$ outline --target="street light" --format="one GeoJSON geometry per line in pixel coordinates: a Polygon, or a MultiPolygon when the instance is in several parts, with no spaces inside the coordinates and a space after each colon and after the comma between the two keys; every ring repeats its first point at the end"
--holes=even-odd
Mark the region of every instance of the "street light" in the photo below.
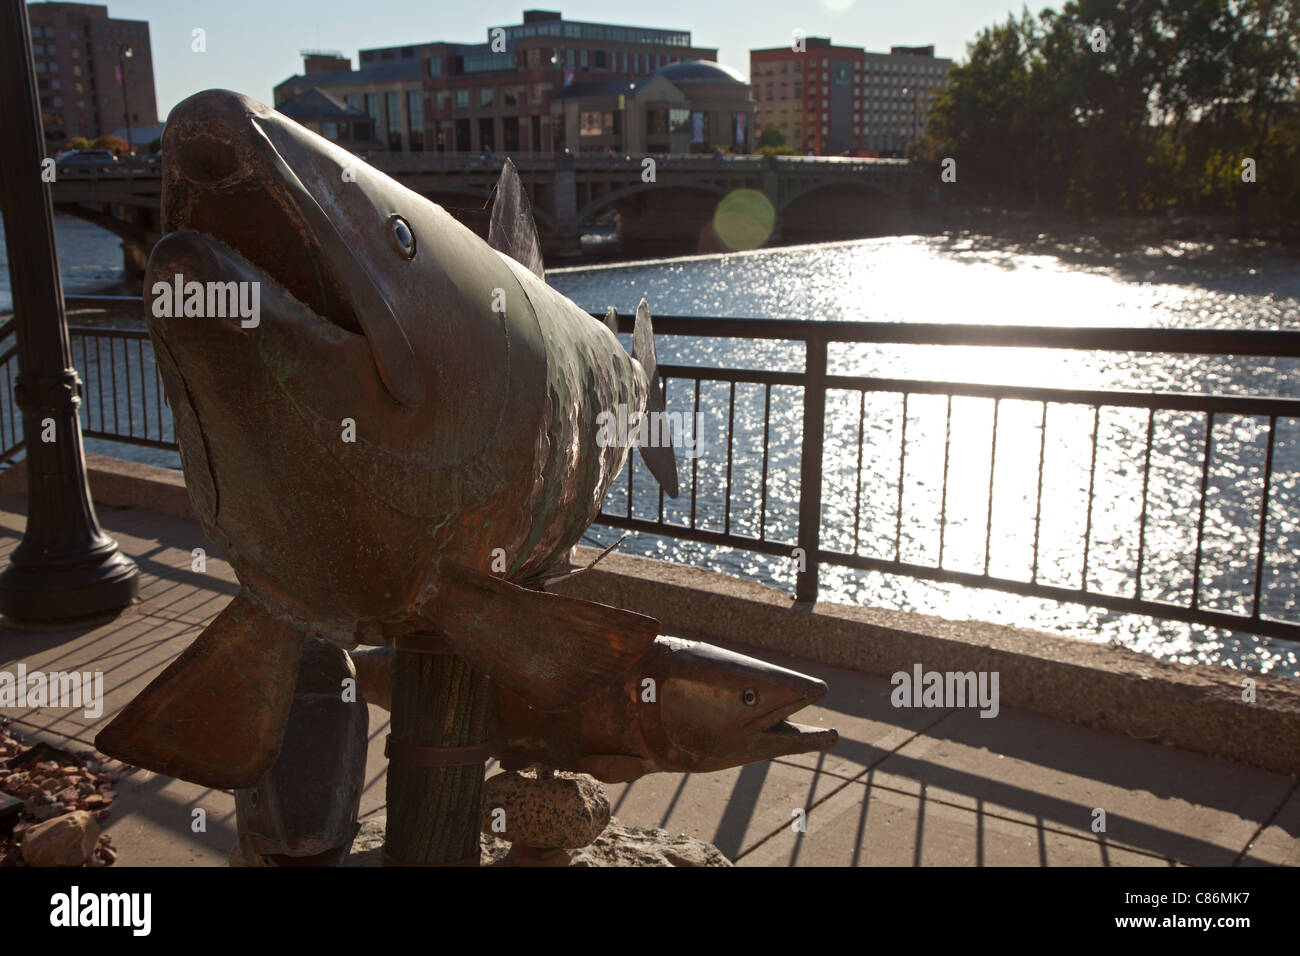
{"type": "Polygon", "coordinates": [[[922,94],[922,90],[903,87],[901,92],[904,98],[911,96],[911,121],[907,136],[904,142],[904,152],[910,152],[910,147],[917,132],[917,119],[919,108],[919,101],[922,94]]]}
{"type": "Polygon", "coordinates": [[[98,524],[87,486],[79,414],[81,384],[72,360],[57,261],[50,187],[42,174],[44,147],[26,4],[23,0],[5,0],[0,8],[0,61],[11,65],[6,95],[0,98],[0,141],[5,142],[6,158],[0,177],[0,205],[4,210],[4,234],[8,252],[19,372],[13,396],[22,413],[26,450],[28,510],[25,532],[0,579],[0,613],[19,621],[50,621],[82,617],[127,606],[137,594],[138,570],[98,524]]]}
{"type": "Polygon", "coordinates": [[[133,58],[133,49],[129,46],[123,45],[119,48],[118,63],[118,78],[122,87],[124,107],[124,118],[126,127],[128,147],[128,159],[133,151],[132,137],[128,99],[126,75],[126,60],[133,58]]]}

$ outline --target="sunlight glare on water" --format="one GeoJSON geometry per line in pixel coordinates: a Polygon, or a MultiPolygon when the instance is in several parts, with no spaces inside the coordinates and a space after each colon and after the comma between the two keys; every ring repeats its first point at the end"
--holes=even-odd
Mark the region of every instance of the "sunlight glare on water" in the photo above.
{"type": "MultiPolygon", "coordinates": [[[[953,398],[917,394],[909,400],[900,513],[899,462],[903,413],[899,393],[831,391],[827,397],[821,546],[837,551],[957,570],[1076,588],[1083,583],[1084,534],[1089,540],[1088,589],[1129,596],[1135,592],[1147,428],[1152,436],[1141,589],[1143,598],[1186,603],[1191,593],[1206,418],[1198,413],[1158,412],[1106,406],[1096,417],[1098,444],[1091,515],[1087,506],[1094,416],[1087,406],[1006,400],[998,405],[996,462],[992,460],[994,402],[990,398],[953,398]],[[1034,521],[1041,483],[1043,513],[1034,521]]],[[[1170,242],[1160,246],[1016,248],[987,238],[892,237],[620,266],[550,271],[549,281],[585,308],[632,310],[643,295],[657,314],[838,320],[1098,327],[1300,328],[1300,271],[1294,258],[1261,246],[1170,242]]],[[[1297,396],[1295,360],[1045,350],[831,344],[831,374],[1048,387],[1297,396]]],[[[1300,659],[1292,642],[887,574],[822,565],[822,599],[1027,626],[1160,656],[1300,676],[1300,659]]],[[[799,388],[774,386],[768,398],[769,449],[763,481],[764,389],[757,385],[704,382],[699,390],[704,454],[680,465],[685,493],[663,507],[666,521],[690,524],[689,475],[696,474],[696,526],[794,543],[797,524],[802,395],[799,388]],[[725,496],[729,420],[733,420],[731,496],[725,496]]],[[[1268,419],[1218,414],[1211,439],[1200,578],[1201,606],[1241,613],[1251,612],[1268,419]]],[[[1266,616],[1298,622],[1296,539],[1300,531],[1300,420],[1278,420],[1260,606],[1266,616]]],[[[803,344],[659,335],[660,363],[800,371],[803,344]]],[[[724,570],[792,591],[795,567],[786,559],[643,534],[630,537],[623,550],[724,570]]],[[[660,507],[653,479],[638,459],[633,477],[632,515],[654,520],[660,507]]],[[[669,380],[669,409],[694,410],[690,382],[669,380]]],[[[606,510],[622,514],[628,507],[626,474],[610,492],[606,510]]],[[[612,542],[612,529],[595,527],[592,539],[612,542]]]]}

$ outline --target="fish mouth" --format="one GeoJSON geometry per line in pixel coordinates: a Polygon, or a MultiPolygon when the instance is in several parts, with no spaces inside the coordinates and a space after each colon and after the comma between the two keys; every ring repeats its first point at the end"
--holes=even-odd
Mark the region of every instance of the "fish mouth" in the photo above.
{"type": "Polygon", "coordinates": [[[346,197],[330,179],[351,169],[340,164],[346,153],[282,115],[245,96],[221,89],[193,95],[174,109],[164,134],[163,216],[164,230],[183,228],[214,237],[230,247],[325,322],[365,339],[379,376],[392,398],[406,408],[420,407],[427,394],[421,365],[401,324],[371,271],[357,258],[358,237],[347,225],[364,211],[377,212],[364,201],[369,194],[354,177],[346,197]],[[296,171],[282,151],[300,161],[296,171]],[[314,186],[319,196],[305,185],[299,172],[314,186]]]}
{"type": "MultiPolygon", "coordinates": [[[[797,723],[787,719],[793,714],[805,708],[821,697],[820,692],[816,698],[801,697],[790,702],[773,708],[746,724],[745,729],[766,744],[792,747],[791,752],[824,751],[838,743],[838,734],[836,730],[819,728],[797,723]]],[[[825,684],[821,684],[821,691],[825,693],[825,684]]]]}
{"type": "Polygon", "coordinates": [[[287,183],[279,173],[285,162],[258,124],[262,105],[245,97],[219,90],[195,95],[176,107],[163,137],[163,232],[191,231],[224,245],[258,269],[268,283],[274,284],[323,321],[353,335],[365,336],[353,296],[340,276],[339,254],[347,251],[325,249],[303,208],[304,200],[312,201],[299,182],[287,183]]]}

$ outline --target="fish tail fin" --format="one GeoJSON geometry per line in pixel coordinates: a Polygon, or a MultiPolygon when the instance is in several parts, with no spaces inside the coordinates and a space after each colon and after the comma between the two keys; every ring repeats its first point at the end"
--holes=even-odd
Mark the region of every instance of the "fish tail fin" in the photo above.
{"type": "Polygon", "coordinates": [[[658,620],[617,608],[561,595],[521,588],[507,581],[448,561],[438,566],[436,583],[416,598],[415,609],[455,650],[529,705],[545,712],[571,710],[617,681],[651,647],[660,629],[658,620]]]}
{"type": "Polygon", "coordinates": [[[611,306],[606,315],[604,321],[606,325],[616,337],[619,333],[619,323],[617,310],[611,306]]]}
{"type": "Polygon", "coordinates": [[[633,336],[633,356],[644,370],[648,395],[647,412],[650,416],[649,441],[638,445],[641,456],[657,481],[668,496],[675,499],[678,495],[678,481],[675,452],[670,442],[664,445],[659,439],[668,434],[665,418],[666,401],[658,371],[652,323],[648,303],[643,298],[637,308],[633,336]]]}
{"type": "Polygon", "coordinates": [[[271,616],[243,589],[189,647],[131,701],[94,740],[100,751],[127,763],[217,789],[237,789],[251,786],[273,763],[279,751],[298,676],[304,634],[292,625],[271,616]]]}

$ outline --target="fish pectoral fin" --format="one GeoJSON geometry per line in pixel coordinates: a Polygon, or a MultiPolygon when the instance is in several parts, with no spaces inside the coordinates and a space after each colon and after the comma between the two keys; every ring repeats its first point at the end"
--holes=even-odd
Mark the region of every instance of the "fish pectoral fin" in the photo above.
{"type": "Polygon", "coordinates": [[[446,561],[438,567],[436,587],[423,589],[415,602],[415,610],[462,655],[505,688],[543,712],[570,710],[616,682],[652,645],[660,627],[657,619],[606,605],[560,595],[521,588],[510,582],[446,561]]]}
{"type": "Polygon", "coordinates": [[[579,758],[577,764],[580,771],[588,774],[605,783],[619,783],[628,782],[655,771],[654,765],[646,759],[631,755],[586,755],[579,758]]]}
{"type": "Polygon", "coordinates": [[[641,366],[645,376],[647,391],[647,412],[650,424],[650,441],[644,444],[638,441],[637,445],[643,460],[665,493],[675,499],[679,492],[675,450],[671,444],[665,445],[659,443],[664,436],[666,401],[658,370],[651,315],[646,300],[642,298],[636,313],[633,336],[633,356],[641,366]]]}
{"type": "Polygon", "coordinates": [[[216,789],[248,788],[264,774],[278,755],[296,684],[305,635],[294,626],[272,616],[242,590],[189,647],[133,699],[94,740],[99,750],[126,763],[216,789]]]}

